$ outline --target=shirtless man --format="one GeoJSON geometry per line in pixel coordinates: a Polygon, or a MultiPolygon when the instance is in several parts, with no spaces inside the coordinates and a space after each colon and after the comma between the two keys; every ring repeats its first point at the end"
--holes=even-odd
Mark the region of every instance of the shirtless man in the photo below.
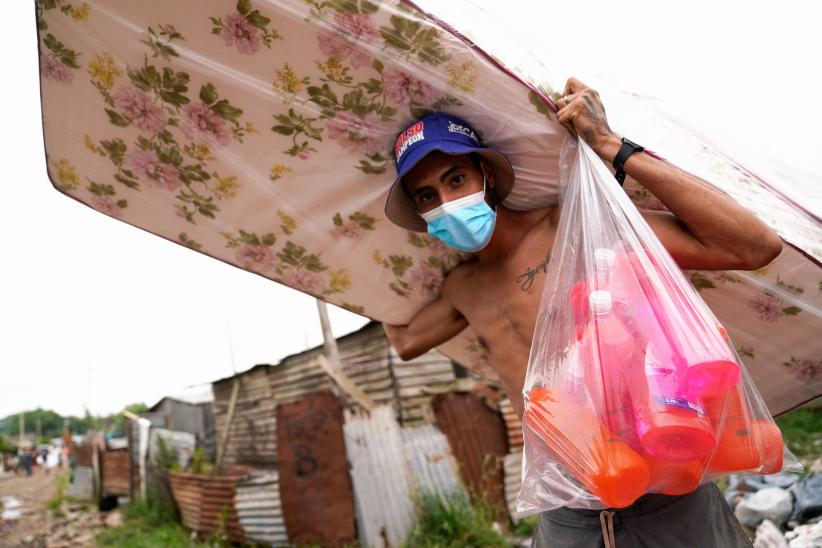
{"type": "MultiPolygon", "coordinates": [[[[520,414],[523,410],[522,391],[545,274],[561,212],[557,206],[527,211],[514,211],[501,204],[513,184],[513,171],[502,153],[481,146],[469,124],[457,118],[438,113],[419,120],[399,135],[394,148],[398,175],[385,206],[389,220],[407,229],[431,233],[453,248],[477,253],[448,274],[439,298],[421,309],[407,326],[385,325],[385,331],[402,359],[411,359],[451,339],[470,325],[487,349],[491,363],[520,414]]],[[[639,151],[629,156],[623,170],[667,206],[671,213],[647,211],[641,213],[678,265],[683,269],[752,270],[770,263],[781,251],[781,239],[752,214],[702,180],[639,151]]],[[[632,506],[612,514],[620,546],[648,543],[655,546],[749,546],[749,542],[713,483],[684,496],[645,495],[632,506]],[[658,523],[652,530],[631,524],[652,512],[671,514],[673,509],[679,526],[658,523]]],[[[610,129],[598,93],[571,77],[559,102],[557,119],[572,135],[583,138],[607,165],[612,163],[623,143],[610,129]]],[[[563,508],[542,514],[535,544],[554,546],[600,546],[599,512],[563,508]]]]}

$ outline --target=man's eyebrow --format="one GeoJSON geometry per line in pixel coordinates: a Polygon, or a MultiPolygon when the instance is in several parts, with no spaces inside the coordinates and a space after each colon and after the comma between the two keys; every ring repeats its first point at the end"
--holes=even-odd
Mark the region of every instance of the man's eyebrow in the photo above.
{"type": "MultiPolygon", "coordinates": [[[[441,174],[439,178],[440,182],[444,182],[447,177],[455,171],[460,169],[464,169],[466,166],[462,164],[458,163],[453,165],[441,174]]],[[[412,191],[412,196],[416,196],[420,193],[427,190],[432,188],[432,185],[426,184],[412,191]]]]}
{"type": "Polygon", "coordinates": [[[444,182],[447,177],[448,177],[453,171],[466,167],[461,164],[455,164],[439,176],[440,182],[444,182]]]}

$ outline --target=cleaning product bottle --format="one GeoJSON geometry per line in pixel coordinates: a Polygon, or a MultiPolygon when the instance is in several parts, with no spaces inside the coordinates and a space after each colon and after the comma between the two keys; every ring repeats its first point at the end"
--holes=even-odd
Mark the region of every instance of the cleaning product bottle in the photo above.
{"type": "Polygon", "coordinates": [[[706,415],[703,402],[683,390],[683,384],[679,376],[681,371],[666,361],[660,361],[651,342],[646,349],[644,370],[649,395],[643,401],[633,400],[638,409],[637,418],[638,433],[643,449],[656,460],[671,462],[683,462],[706,459],[713,451],[716,443],[712,427],[706,415]]]}
{"type": "Polygon", "coordinates": [[[668,495],[683,495],[693,491],[700,485],[705,471],[705,460],[694,460],[679,462],[660,460],[646,453],[643,456],[648,464],[650,476],[648,491],[668,495]]]}
{"type": "Polygon", "coordinates": [[[616,270],[619,276],[635,277],[637,284],[630,287],[639,291],[630,299],[642,307],[646,302],[650,314],[644,313],[637,314],[637,319],[660,352],[669,349],[671,363],[681,370],[681,380],[687,392],[696,397],[714,397],[724,394],[736,384],[740,375],[739,368],[733,355],[711,322],[704,319],[711,313],[701,303],[668,272],[655,263],[650,255],[642,255],[632,251],[616,257],[616,270]]]}
{"type": "Polygon", "coordinates": [[[585,376],[590,379],[589,388],[596,408],[609,430],[637,451],[641,448],[636,426],[634,400],[643,401],[647,399],[646,385],[643,370],[643,351],[625,325],[615,314],[611,293],[606,290],[595,290],[589,296],[591,317],[585,339],[580,343],[587,346],[587,354],[592,357],[588,362],[589,370],[585,376]]]}
{"type": "Polygon", "coordinates": [[[560,388],[533,387],[528,393],[524,417],[526,425],[544,440],[551,450],[585,487],[608,507],[621,508],[631,504],[646,491],[649,479],[648,465],[639,454],[619,439],[602,424],[591,405],[583,404],[560,388]]]}
{"type": "Polygon", "coordinates": [[[783,442],[780,430],[771,419],[753,419],[743,385],[741,383],[725,395],[706,400],[706,410],[717,432],[717,447],[708,464],[708,470],[717,473],[727,473],[737,471],[756,471],[763,474],[775,473],[781,470],[783,462],[783,442]]]}

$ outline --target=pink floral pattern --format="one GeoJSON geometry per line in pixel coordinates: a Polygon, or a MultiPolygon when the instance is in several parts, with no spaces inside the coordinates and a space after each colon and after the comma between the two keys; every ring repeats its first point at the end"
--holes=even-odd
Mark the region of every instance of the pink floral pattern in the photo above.
{"type": "Polygon", "coordinates": [[[369,156],[386,152],[388,148],[388,141],[392,132],[377,114],[370,112],[362,117],[347,111],[339,111],[327,124],[328,136],[337,142],[347,150],[355,154],[369,156]]]}
{"type": "Polygon", "coordinates": [[[220,35],[228,46],[235,46],[240,53],[249,54],[254,54],[261,48],[261,41],[260,32],[239,13],[232,13],[224,16],[224,27],[220,35]]]}
{"type": "Polygon", "coordinates": [[[122,217],[123,212],[123,208],[118,205],[116,200],[111,196],[93,196],[91,199],[91,205],[97,210],[110,216],[118,218],[122,217]]]}
{"type": "Polygon", "coordinates": [[[301,268],[287,270],[284,274],[282,280],[286,285],[312,295],[319,295],[323,293],[325,288],[323,278],[317,273],[301,268]]]}
{"type": "Polygon", "coordinates": [[[408,273],[408,284],[412,290],[419,292],[426,298],[431,299],[439,295],[443,280],[443,276],[439,269],[433,268],[426,265],[421,265],[411,269],[408,273]]]}
{"type": "Polygon", "coordinates": [[[749,304],[757,314],[760,319],[767,322],[776,322],[783,314],[783,310],[784,304],[782,300],[768,294],[760,294],[751,299],[749,304]]]}
{"type": "Polygon", "coordinates": [[[807,360],[802,360],[798,366],[794,368],[794,374],[797,379],[798,380],[803,383],[815,383],[822,380],[822,360],[815,360],[805,359],[807,360]]]}
{"type": "Polygon", "coordinates": [[[231,136],[224,119],[222,118],[207,105],[201,102],[196,102],[186,106],[183,111],[184,117],[180,126],[187,137],[191,139],[203,141],[210,144],[218,146],[224,146],[228,144],[231,136]]]}
{"type": "Polygon", "coordinates": [[[164,190],[173,191],[178,189],[182,185],[177,168],[161,161],[154,150],[148,150],[136,149],[124,157],[124,165],[142,180],[157,188],[164,190]]]}
{"type": "Polygon", "coordinates": [[[73,74],[70,68],[63,64],[57,56],[51,53],[43,55],[40,59],[40,74],[44,77],[65,84],[71,83],[73,79],[73,74]]]}
{"type": "Polygon", "coordinates": [[[276,257],[273,251],[270,247],[260,244],[247,244],[238,248],[235,253],[235,257],[240,265],[247,270],[262,271],[268,270],[274,266],[276,262],[276,257]]]}
{"type": "Polygon", "coordinates": [[[371,63],[372,56],[364,49],[375,43],[379,35],[369,16],[338,12],[334,16],[334,25],[336,29],[335,33],[323,32],[318,33],[319,48],[324,54],[342,61],[347,59],[353,68],[357,68],[365,66],[371,63]]]}
{"type": "Polygon", "coordinates": [[[163,129],[166,123],[166,119],[164,114],[162,108],[155,104],[149,96],[132,87],[122,87],[115,92],[112,97],[115,105],[119,111],[127,116],[135,126],[149,134],[153,134],[157,133],[163,129]]]}
{"type": "Polygon", "coordinates": [[[432,86],[425,82],[415,78],[404,71],[394,68],[390,68],[383,71],[384,83],[384,87],[386,95],[394,104],[403,105],[413,102],[426,106],[430,106],[438,97],[438,92],[432,86]]]}
{"type": "Polygon", "coordinates": [[[330,232],[331,236],[338,241],[341,239],[357,240],[361,240],[364,235],[364,229],[358,224],[352,221],[348,221],[341,226],[335,226],[330,232]]]}

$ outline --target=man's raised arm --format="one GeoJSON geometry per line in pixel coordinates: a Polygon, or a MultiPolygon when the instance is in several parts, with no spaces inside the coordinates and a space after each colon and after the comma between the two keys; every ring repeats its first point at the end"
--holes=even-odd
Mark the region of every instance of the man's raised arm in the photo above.
{"type": "MultiPolygon", "coordinates": [[[[782,243],[777,234],[750,212],[700,178],[646,154],[631,154],[624,166],[625,172],[656,196],[672,212],[643,212],[644,217],[681,268],[692,269],[733,269],[752,270],[768,264],[781,253],[782,243]]],[[[566,85],[565,96],[558,101],[558,121],[576,136],[582,136],[608,166],[619,151],[622,142],[609,128],[603,107],[596,92],[572,77],[566,85]]]]}
{"type": "Polygon", "coordinates": [[[448,279],[440,297],[420,310],[408,325],[399,326],[387,324],[383,324],[387,336],[402,360],[409,360],[419,356],[456,336],[468,326],[468,322],[453,306],[447,297],[446,288],[448,284],[448,279]]]}

